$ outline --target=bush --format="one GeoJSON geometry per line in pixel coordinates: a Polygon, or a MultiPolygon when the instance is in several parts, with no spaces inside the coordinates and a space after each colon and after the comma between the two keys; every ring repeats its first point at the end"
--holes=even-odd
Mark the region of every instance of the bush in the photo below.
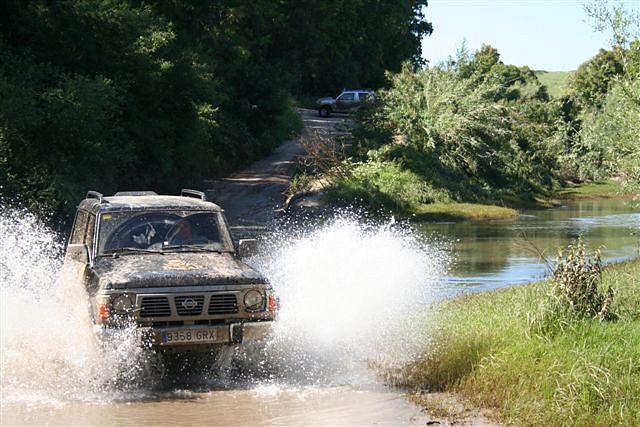
{"type": "Polygon", "coordinates": [[[378,95],[377,108],[358,118],[359,125],[354,136],[359,145],[374,150],[368,154],[377,154],[385,145],[399,165],[456,194],[456,198],[472,201],[485,201],[500,190],[507,190],[519,193],[540,193],[555,186],[555,150],[553,143],[557,110],[538,93],[534,75],[516,67],[506,67],[502,64],[495,64],[490,69],[492,73],[479,78],[475,70],[468,78],[452,70],[434,68],[415,72],[408,68],[391,77],[391,87],[378,95]],[[508,82],[496,82],[508,77],[508,82]]]}
{"type": "Polygon", "coordinates": [[[601,289],[602,264],[599,250],[595,251],[590,258],[586,252],[584,240],[580,237],[565,250],[560,252],[557,258],[553,272],[550,291],[542,297],[538,313],[531,317],[530,328],[533,333],[543,337],[552,335],[572,324],[574,320],[586,319],[612,320],[617,317],[612,309],[614,296],[612,287],[601,289]]]}
{"type": "Polygon", "coordinates": [[[382,209],[389,209],[399,214],[411,212],[419,205],[436,202],[447,202],[451,201],[447,191],[432,187],[424,178],[409,170],[404,169],[396,162],[387,162],[370,161],[352,165],[352,170],[350,175],[338,181],[328,194],[329,199],[340,204],[348,204],[363,205],[377,210],[382,209]]]}

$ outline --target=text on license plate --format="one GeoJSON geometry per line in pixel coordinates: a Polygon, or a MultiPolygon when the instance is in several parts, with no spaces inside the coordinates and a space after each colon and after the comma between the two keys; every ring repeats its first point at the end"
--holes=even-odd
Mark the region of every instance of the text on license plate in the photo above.
{"type": "Polygon", "coordinates": [[[221,330],[215,329],[200,329],[198,330],[190,330],[168,331],[162,332],[162,343],[166,344],[198,342],[217,342],[224,338],[221,330]]]}

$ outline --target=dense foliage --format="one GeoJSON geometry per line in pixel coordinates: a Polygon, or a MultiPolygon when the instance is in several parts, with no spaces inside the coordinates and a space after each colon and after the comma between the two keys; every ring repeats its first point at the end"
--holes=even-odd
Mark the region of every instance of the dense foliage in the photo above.
{"type": "Polygon", "coordinates": [[[612,50],[602,50],[594,57],[580,66],[570,79],[569,89],[562,100],[563,120],[566,129],[562,139],[564,145],[560,160],[563,166],[561,176],[583,180],[597,180],[612,176],[620,178],[640,198],[640,14],[627,11],[621,2],[613,4],[593,2],[587,9],[588,14],[595,23],[596,29],[611,32],[612,50]]]}
{"type": "Polygon", "coordinates": [[[581,171],[581,177],[587,179],[596,179],[606,176],[619,176],[635,193],[640,194],[640,41],[636,41],[628,50],[624,51],[625,57],[624,73],[616,77],[610,85],[609,90],[600,96],[599,107],[590,106],[579,110],[575,119],[581,123],[580,130],[570,141],[573,145],[573,154],[577,148],[582,156],[574,155],[576,169],[581,171]]]}
{"type": "Polygon", "coordinates": [[[399,210],[415,211],[420,204],[445,201],[507,202],[517,196],[532,197],[553,188],[555,181],[555,154],[558,107],[550,101],[544,86],[540,85],[534,73],[526,67],[517,67],[501,63],[497,51],[489,46],[485,46],[472,56],[463,52],[456,60],[444,65],[416,71],[408,67],[390,77],[391,87],[378,95],[378,104],[361,115],[355,136],[362,156],[354,165],[356,173],[336,185],[332,193],[344,199],[352,198],[362,192],[379,192],[378,203],[399,210]]]}
{"type": "Polygon", "coordinates": [[[612,176],[618,176],[631,185],[640,183],[638,176],[640,152],[639,128],[640,106],[639,90],[640,80],[640,41],[636,41],[628,47],[616,47],[610,51],[602,50],[593,58],[581,65],[571,77],[568,89],[561,99],[565,133],[560,136],[563,146],[560,159],[563,166],[560,172],[562,178],[581,181],[599,180],[612,176]]]}
{"type": "Polygon", "coordinates": [[[219,175],[265,154],[299,127],[299,120],[292,110],[291,95],[333,93],[344,85],[380,85],[386,69],[399,70],[402,61],[419,59],[421,37],[432,30],[422,14],[424,1],[402,0],[383,2],[369,0],[326,2],[294,1],[122,0],[6,0],[0,7],[0,187],[3,198],[20,199],[35,211],[60,213],[69,212],[87,189],[94,188],[109,193],[119,189],[150,189],[171,193],[184,186],[197,185],[203,177],[219,175]]]}
{"type": "Polygon", "coordinates": [[[368,0],[340,0],[336,1],[292,0],[275,2],[268,0],[258,2],[251,2],[251,8],[247,8],[248,18],[245,25],[251,27],[258,19],[265,27],[257,34],[259,42],[267,46],[265,53],[270,61],[286,72],[296,96],[306,95],[329,96],[346,87],[364,87],[377,88],[386,83],[385,71],[399,72],[403,62],[409,60],[414,63],[421,63],[421,38],[432,31],[431,23],[426,22],[424,12],[427,0],[398,0],[390,1],[368,0]]]}

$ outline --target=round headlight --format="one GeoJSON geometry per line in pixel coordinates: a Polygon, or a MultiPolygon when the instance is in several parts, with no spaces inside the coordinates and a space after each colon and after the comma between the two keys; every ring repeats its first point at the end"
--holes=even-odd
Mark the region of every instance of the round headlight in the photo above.
{"type": "Polygon", "coordinates": [[[245,294],[244,299],[244,304],[246,309],[251,310],[257,310],[263,308],[264,298],[262,292],[255,290],[250,290],[245,294]]]}
{"type": "Polygon", "coordinates": [[[133,307],[133,303],[130,297],[126,295],[122,294],[114,298],[112,302],[112,307],[115,313],[120,314],[125,314],[131,312],[133,307]]]}

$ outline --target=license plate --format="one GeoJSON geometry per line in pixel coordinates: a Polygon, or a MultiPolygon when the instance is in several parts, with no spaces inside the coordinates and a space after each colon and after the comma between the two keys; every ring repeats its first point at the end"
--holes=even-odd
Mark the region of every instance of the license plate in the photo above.
{"type": "Polygon", "coordinates": [[[166,331],[162,332],[162,344],[165,345],[189,343],[211,343],[228,342],[227,332],[221,328],[210,328],[208,329],[178,330],[172,331],[166,331]]]}

